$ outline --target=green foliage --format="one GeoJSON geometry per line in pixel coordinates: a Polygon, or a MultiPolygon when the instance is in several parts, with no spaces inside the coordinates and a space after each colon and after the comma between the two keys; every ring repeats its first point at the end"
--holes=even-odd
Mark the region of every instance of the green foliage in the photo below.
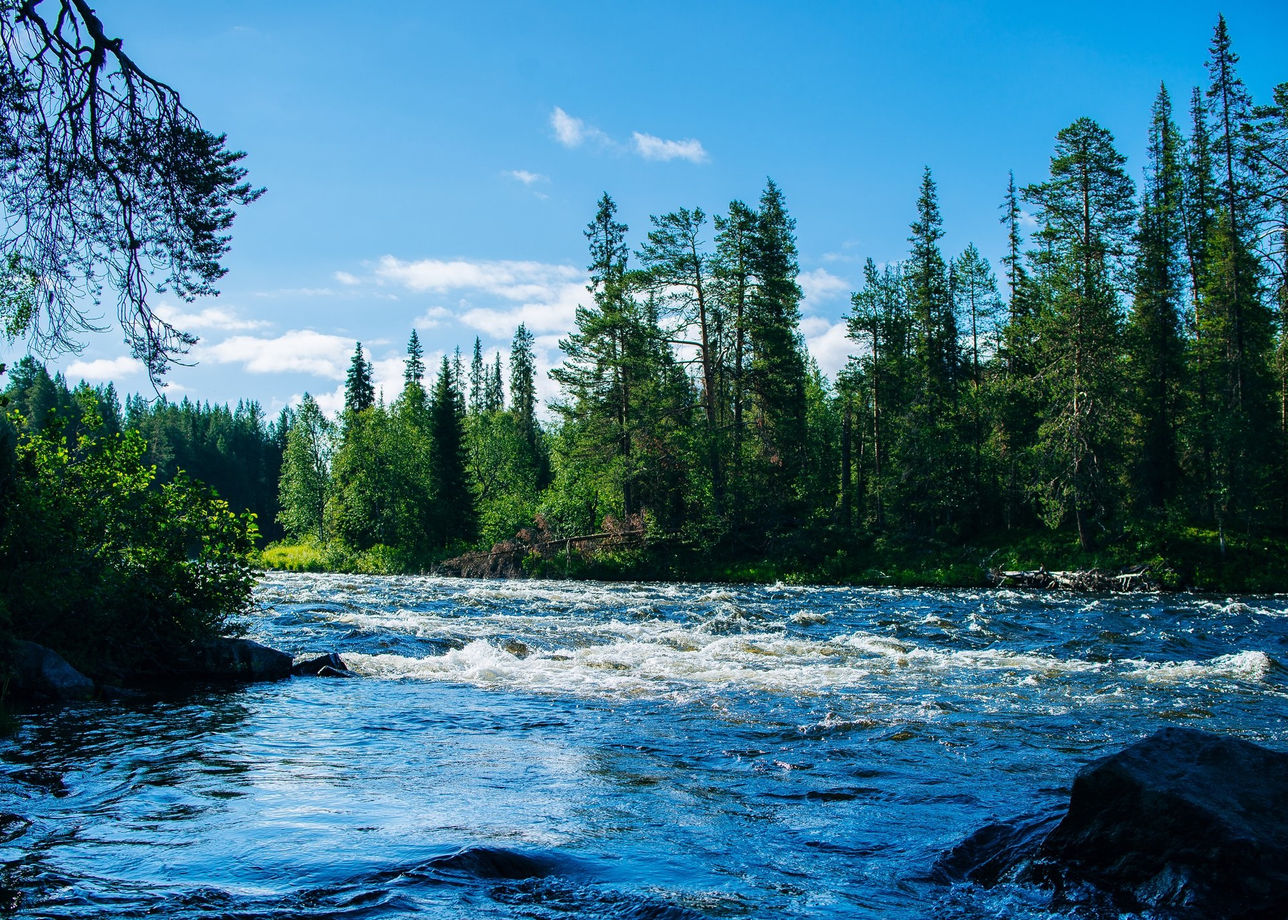
{"type": "Polygon", "coordinates": [[[8,610],[11,634],[55,647],[93,674],[160,666],[185,643],[234,630],[249,601],[253,578],[249,560],[256,531],[252,515],[235,513],[203,485],[182,474],[158,484],[155,469],[144,465],[145,444],[135,431],[70,442],[54,427],[41,431],[21,431],[7,456],[3,487],[7,493],[0,525],[0,596],[8,610]]]}

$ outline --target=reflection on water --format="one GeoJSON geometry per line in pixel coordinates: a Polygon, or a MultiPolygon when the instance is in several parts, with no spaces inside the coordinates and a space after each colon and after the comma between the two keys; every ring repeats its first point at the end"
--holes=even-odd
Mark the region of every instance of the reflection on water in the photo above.
{"type": "Polygon", "coordinates": [[[1054,917],[1040,891],[943,887],[924,877],[937,856],[983,823],[1059,808],[1078,766],[1168,723],[1184,723],[1284,747],[1288,598],[1093,598],[832,588],[624,585],[276,575],[262,582],[253,636],[296,654],[337,650],[366,680],[304,679],[163,703],[87,705],[33,712],[0,748],[0,906],[18,896],[22,915],[49,917],[702,917],[1054,917]]]}

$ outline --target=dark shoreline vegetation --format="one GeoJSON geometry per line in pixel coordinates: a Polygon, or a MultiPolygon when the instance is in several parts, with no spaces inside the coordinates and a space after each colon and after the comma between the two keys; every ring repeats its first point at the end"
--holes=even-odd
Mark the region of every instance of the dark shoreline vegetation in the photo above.
{"type": "MultiPolygon", "coordinates": [[[[431,376],[416,332],[408,341],[403,390],[387,403],[360,343],[356,344],[339,419],[329,418],[310,395],[269,423],[255,402],[230,407],[118,398],[112,387],[70,386],[28,357],[9,370],[0,435],[0,612],[6,635],[50,644],[99,679],[161,667],[169,651],[233,629],[249,607],[255,567],[361,572],[975,587],[1009,571],[1130,573],[1123,586],[1260,593],[1288,588],[1288,82],[1267,106],[1252,104],[1222,18],[1210,43],[1209,85],[1190,94],[1188,133],[1178,129],[1168,91],[1161,87],[1146,125],[1149,142],[1139,190],[1107,129],[1084,116],[1058,132],[1047,178],[1001,189],[1002,285],[976,246],[945,255],[936,183],[928,166],[915,199],[906,260],[880,266],[869,258],[848,319],[852,358],[830,381],[804,347],[795,228],[783,191],[770,179],[754,207],[737,200],[710,221],[700,207],[657,215],[634,250],[606,192],[587,227],[589,290],[551,376],[561,395],[541,413],[532,333],[519,326],[508,357],[447,355],[431,376]]],[[[6,336],[41,332],[34,255],[13,252],[2,300],[6,336]]],[[[224,202],[208,232],[227,230],[235,204],[257,197],[221,140],[202,134],[224,202]]],[[[138,345],[155,379],[188,341],[129,298],[138,345]]],[[[203,272],[189,292],[206,293],[228,239],[212,235],[203,272]]],[[[1104,587],[1105,580],[1056,578],[1055,586],[1104,587]]]]}

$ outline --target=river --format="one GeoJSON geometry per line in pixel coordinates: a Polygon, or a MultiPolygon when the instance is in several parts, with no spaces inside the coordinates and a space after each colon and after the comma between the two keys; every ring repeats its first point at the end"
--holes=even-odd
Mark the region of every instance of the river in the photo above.
{"type": "Polygon", "coordinates": [[[0,904],[30,917],[321,918],[1009,918],[1092,917],[1083,908],[1054,905],[1040,890],[938,884],[928,874],[938,856],[983,824],[1060,809],[1078,767],[1167,725],[1188,725],[1288,749],[1288,597],[1078,596],[830,587],[621,584],[273,574],[259,583],[249,636],[295,654],[338,651],[362,679],[302,679],[159,701],[51,707],[24,714],[16,734],[0,742],[0,904]]]}

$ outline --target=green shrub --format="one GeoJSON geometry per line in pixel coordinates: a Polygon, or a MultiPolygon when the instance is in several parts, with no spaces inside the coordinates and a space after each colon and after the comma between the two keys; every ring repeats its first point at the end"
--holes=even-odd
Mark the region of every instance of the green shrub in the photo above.
{"type": "Polygon", "coordinates": [[[167,483],[157,484],[155,468],[143,466],[144,442],[136,432],[68,442],[60,430],[21,432],[0,460],[0,604],[8,608],[10,634],[55,648],[83,669],[99,674],[146,669],[171,659],[177,646],[239,629],[239,616],[248,608],[254,579],[250,558],[256,531],[253,514],[236,514],[206,486],[180,474],[167,483]]]}

